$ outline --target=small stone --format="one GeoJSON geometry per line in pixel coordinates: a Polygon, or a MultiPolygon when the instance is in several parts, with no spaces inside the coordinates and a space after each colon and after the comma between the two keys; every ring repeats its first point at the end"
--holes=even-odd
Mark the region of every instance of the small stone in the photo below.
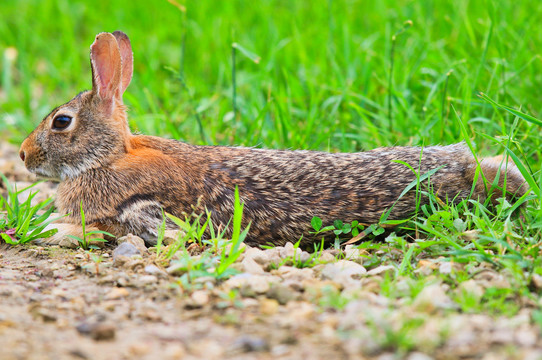
{"type": "Polygon", "coordinates": [[[270,283],[277,283],[280,279],[274,276],[256,275],[245,273],[236,275],[226,281],[223,285],[225,289],[238,288],[248,296],[252,296],[251,293],[258,294],[263,294],[267,292],[270,288],[270,283]]]}
{"type": "Polygon", "coordinates": [[[146,343],[136,343],[131,345],[130,344],[129,351],[132,356],[139,358],[142,357],[146,355],[151,351],[151,347],[146,343]]]}
{"type": "Polygon", "coordinates": [[[91,338],[97,341],[110,340],[114,340],[115,336],[116,329],[114,325],[106,323],[99,323],[92,327],[90,334],[91,338]]]}
{"type": "Polygon", "coordinates": [[[352,261],[346,260],[340,260],[334,263],[329,263],[325,265],[321,272],[322,279],[327,280],[325,279],[331,280],[340,284],[345,288],[350,287],[360,287],[361,283],[357,280],[368,271],[361,265],[352,261]]]}
{"type": "Polygon", "coordinates": [[[179,276],[185,273],[186,271],[186,266],[184,263],[177,261],[173,262],[172,262],[170,266],[166,268],[166,272],[170,275],[177,276],[179,276]]]}
{"type": "Polygon", "coordinates": [[[63,237],[59,242],[59,246],[64,248],[75,249],[79,247],[79,242],[75,239],[68,237],[63,237]]]}
{"type": "Polygon", "coordinates": [[[164,350],[165,359],[170,360],[179,360],[185,358],[186,354],[186,350],[184,346],[182,344],[178,343],[169,343],[171,344],[167,344],[164,350]]]}
{"type": "Polygon", "coordinates": [[[126,242],[124,242],[119,245],[113,252],[113,259],[115,260],[120,256],[131,257],[135,255],[141,255],[141,253],[139,249],[134,245],[130,243],[126,242]]]}
{"type": "Polygon", "coordinates": [[[481,299],[484,294],[484,290],[475,280],[471,279],[470,279],[459,284],[458,289],[459,292],[467,293],[470,294],[475,297],[478,302],[481,299]]]}
{"type": "Polygon", "coordinates": [[[451,274],[452,272],[456,272],[461,270],[462,268],[461,264],[450,262],[444,262],[440,264],[439,268],[439,272],[442,274],[451,274]]]}
{"type": "Polygon", "coordinates": [[[533,274],[532,277],[531,282],[533,286],[537,289],[542,289],[542,276],[537,274],[533,274]]]}
{"type": "Polygon", "coordinates": [[[272,271],[271,273],[279,276],[286,280],[293,280],[300,281],[312,279],[314,276],[314,270],[311,268],[304,268],[300,269],[292,266],[281,266],[280,268],[272,271]]]}
{"type": "Polygon", "coordinates": [[[145,268],[145,264],[139,255],[134,255],[125,262],[123,266],[134,271],[145,268]]]}
{"type": "Polygon", "coordinates": [[[319,262],[323,263],[327,263],[332,262],[336,260],[335,256],[330,252],[328,251],[323,251],[320,255],[318,259],[319,262]]]}
{"type": "Polygon", "coordinates": [[[260,265],[264,267],[266,267],[269,263],[269,259],[266,253],[262,250],[258,248],[254,247],[248,247],[247,245],[247,248],[244,254],[246,258],[244,259],[249,258],[253,260],[260,265]]]}
{"type": "Polygon", "coordinates": [[[279,304],[284,305],[295,298],[295,293],[287,286],[277,283],[279,284],[274,284],[272,285],[267,293],[267,298],[278,300],[279,304]]]}
{"type": "Polygon", "coordinates": [[[146,285],[153,284],[157,282],[158,282],[158,278],[156,276],[152,275],[142,275],[144,276],[140,276],[138,280],[142,285],[146,285]]]}
{"type": "Polygon", "coordinates": [[[527,326],[525,326],[515,330],[514,334],[515,342],[519,345],[523,347],[533,347],[536,345],[538,338],[537,331],[527,326]]]}
{"type": "Polygon", "coordinates": [[[177,230],[167,229],[164,233],[163,244],[167,246],[171,245],[178,241],[180,236],[185,233],[180,230],[176,229],[177,230]]]}
{"type": "Polygon", "coordinates": [[[207,291],[202,290],[198,290],[194,292],[193,292],[190,297],[191,301],[191,305],[195,306],[196,307],[202,307],[209,303],[209,295],[207,291]]]}
{"type": "Polygon", "coordinates": [[[433,360],[434,358],[430,356],[420,352],[413,352],[408,355],[407,360],[433,360]]]}
{"type": "Polygon", "coordinates": [[[128,234],[128,235],[121,237],[116,240],[119,245],[123,243],[128,243],[133,245],[139,250],[141,254],[143,254],[147,252],[147,248],[143,239],[139,237],[132,234],[128,234]]]}
{"type": "Polygon", "coordinates": [[[246,257],[241,261],[241,265],[244,272],[255,274],[262,274],[265,272],[264,271],[260,265],[252,258],[244,256],[246,257]]]}
{"type": "Polygon", "coordinates": [[[354,247],[354,245],[347,245],[344,250],[344,253],[345,259],[353,261],[358,262],[359,259],[361,259],[361,254],[360,249],[354,247]]]}
{"type": "Polygon", "coordinates": [[[128,296],[130,293],[126,288],[122,288],[116,287],[117,288],[113,288],[105,297],[106,300],[117,300],[128,296]]]}
{"type": "Polygon", "coordinates": [[[433,273],[433,271],[437,269],[437,263],[436,265],[433,261],[425,260],[421,260],[418,262],[417,269],[413,272],[420,274],[424,276],[428,276],[433,273]]]}
{"type": "Polygon", "coordinates": [[[381,275],[379,276],[384,276],[388,274],[390,275],[394,275],[396,271],[395,267],[391,265],[382,265],[368,271],[366,275],[370,276],[381,275]]]}
{"type": "Polygon", "coordinates": [[[445,292],[441,284],[436,283],[426,286],[416,297],[413,302],[413,306],[419,310],[424,311],[428,313],[432,313],[439,309],[449,309],[454,307],[455,305],[445,292]]]}
{"type": "Polygon", "coordinates": [[[264,251],[266,258],[266,262],[264,266],[267,268],[271,264],[279,265],[282,261],[279,250],[278,248],[270,248],[272,249],[268,249],[264,250],[264,251]]]}
{"type": "Polygon", "coordinates": [[[297,255],[297,250],[291,242],[287,242],[284,247],[279,247],[279,251],[280,257],[284,259],[285,258],[292,257],[295,255],[297,255]]]}
{"type": "Polygon", "coordinates": [[[41,307],[38,307],[34,312],[35,317],[41,318],[43,322],[55,322],[57,321],[57,317],[56,313],[55,313],[49,309],[41,307]]]}
{"type": "Polygon", "coordinates": [[[279,308],[279,304],[277,300],[265,298],[261,300],[260,305],[260,312],[265,315],[273,315],[277,313],[279,308]]]}
{"type": "Polygon", "coordinates": [[[243,335],[234,341],[233,346],[234,349],[238,349],[243,352],[258,352],[265,351],[269,350],[269,345],[266,340],[266,339],[258,337],[249,336],[243,335]]]}
{"type": "Polygon", "coordinates": [[[471,277],[478,282],[482,286],[485,288],[494,287],[501,289],[506,288],[510,288],[510,284],[508,280],[501,274],[491,269],[485,269],[481,269],[471,277]]]}
{"type": "Polygon", "coordinates": [[[104,322],[94,322],[90,323],[85,321],[80,323],[76,326],[76,330],[82,335],[89,336],[93,339],[98,341],[105,340],[111,340],[115,338],[116,329],[114,325],[104,322]]]}
{"type": "Polygon", "coordinates": [[[167,274],[161,269],[155,265],[151,265],[153,264],[149,265],[146,265],[144,269],[145,273],[152,275],[164,277],[167,277],[167,274]]]}

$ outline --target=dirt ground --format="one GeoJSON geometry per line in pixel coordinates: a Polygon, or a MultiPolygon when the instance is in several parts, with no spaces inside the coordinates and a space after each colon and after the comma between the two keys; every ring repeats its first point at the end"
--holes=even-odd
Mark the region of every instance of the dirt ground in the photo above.
{"type": "MultiPolygon", "coordinates": [[[[154,255],[136,243],[140,252],[134,256],[121,255],[113,244],[95,253],[100,256],[99,262],[83,250],[27,245],[14,247],[0,243],[0,359],[319,359],[405,359],[414,360],[441,359],[542,359],[542,343],[539,327],[532,320],[532,312],[540,306],[526,298],[518,315],[498,318],[481,314],[462,314],[451,299],[449,286],[438,281],[422,290],[415,299],[391,299],[383,295],[381,289],[385,274],[394,269],[383,266],[367,272],[354,249],[346,260],[336,261],[331,252],[326,254],[328,261],[311,268],[299,269],[285,265],[276,270],[269,266],[272,259],[289,257],[295,251],[291,245],[267,250],[248,248],[235,266],[241,273],[220,283],[211,277],[199,278],[191,289],[183,289],[174,270],[157,266],[154,255]]],[[[3,144],[0,148],[0,170],[20,186],[35,181],[21,165],[14,147],[3,144]]],[[[506,277],[487,269],[483,276],[473,279],[469,287],[475,293],[488,286],[506,286],[506,277]]],[[[54,194],[54,184],[40,184],[42,198],[54,194]]],[[[436,261],[427,271],[446,271],[436,261]]]]}

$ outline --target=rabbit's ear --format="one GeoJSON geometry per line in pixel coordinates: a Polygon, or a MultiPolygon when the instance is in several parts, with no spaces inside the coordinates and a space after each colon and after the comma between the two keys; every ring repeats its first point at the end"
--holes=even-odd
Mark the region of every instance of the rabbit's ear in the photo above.
{"type": "Polygon", "coordinates": [[[122,84],[121,91],[121,95],[129,85],[131,81],[133,73],[133,54],[129,38],[126,34],[120,31],[116,31],[112,33],[115,37],[119,47],[121,58],[121,63],[122,67],[121,76],[122,84]]]}
{"type": "Polygon", "coordinates": [[[90,48],[90,56],[93,78],[93,92],[98,95],[100,99],[106,103],[111,105],[111,111],[114,105],[114,100],[122,102],[121,66],[121,58],[118,44],[116,38],[111,33],[99,33],[90,48]]]}

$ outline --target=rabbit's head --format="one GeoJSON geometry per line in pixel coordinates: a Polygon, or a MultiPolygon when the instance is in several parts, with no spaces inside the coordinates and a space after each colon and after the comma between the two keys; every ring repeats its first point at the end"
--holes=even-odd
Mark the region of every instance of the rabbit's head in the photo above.
{"type": "Polygon", "coordinates": [[[131,81],[133,69],[133,57],[129,39],[124,33],[117,31],[113,33],[99,33],[90,48],[90,57],[92,72],[92,91],[83,91],[67,103],[56,108],[47,115],[38,126],[23,142],[20,149],[20,156],[28,170],[41,176],[59,180],[75,177],[90,169],[106,165],[125,153],[128,149],[131,134],[126,119],[126,111],[121,97],[131,81]]]}

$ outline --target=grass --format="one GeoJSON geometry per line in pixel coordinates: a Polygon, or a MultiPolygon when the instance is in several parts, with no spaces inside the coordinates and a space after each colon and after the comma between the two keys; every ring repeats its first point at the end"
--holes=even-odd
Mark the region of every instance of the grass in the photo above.
{"type": "Polygon", "coordinates": [[[167,246],[163,247],[163,241],[165,234],[165,220],[161,225],[155,249],[156,253],[156,262],[164,266],[170,265],[176,269],[176,273],[180,273],[179,284],[185,289],[195,289],[199,285],[194,282],[199,278],[210,277],[221,281],[239,272],[232,265],[238,260],[245,250],[243,243],[251,224],[241,230],[241,223],[244,204],[240,202],[239,192],[236,186],[235,193],[233,217],[231,227],[231,238],[226,238],[227,228],[222,231],[215,232],[209,212],[204,219],[202,214],[193,214],[183,220],[170,214],[166,214],[167,218],[176,225],[180,230],[174,242],[167,246]],[[198,256],[193,256],[189,249],[192,245],[196,245],[198,256]],[[211,237],[207,240],[204,233],[208,227],[211,237]]]}
{"type": "Polygon", "coordinates": [[[7,188],[7,197],[0,196],[0,239],[9,244],[16,245],[27,243],[33,240],[54,235],[57,229],[46,230],[46,226],[56,219],[51,217],[54,208],[52,205],[52,199],[48,199],[33,205],[32,200],[38,192],[30,192],[24,201],[19,200],[19,195],[24,192],[29,190],[36,184],[33,184],[21,190],[17,190],[16,186],[12,186],[8,179],[4,175],[0,173],[0,177],[7,188]]]}
{"type": "Polygon", "coordinates": [[[100,236],[106,235],[107,236],[115,238],[112,234],[104,231],[98,230],[87,231],[85,215],[82,202],[81,202],[80,206],[82,233],[82,237],[71,235],[66,235],[69,237],[77,241],[80,247],[85,250],[96,250],[101,248],[96,244],[107,242],[107,240],[100,236]]]}
{"type": "MultiPolygon", "coordinates": [[[[131,37],[135,59],[134,79],[124,98],[130,110],[130,125],[135,131],[179,139],[196,144],[234,145],[350,152],[383,146],[448,144],[465,141],[480,158],[504,153],[517,163],[533,192],[519,217],[514,215],[523,201],[495,207],[469,200],[454,206],[434,197],[428,206],[419,208],[416,217],[401,225],[405,230],[386,235],[384,242],[373,241],[373,236],[382,235],[380,227],[361,229],[348,223],[324,224],[312,222],[316,232],[330,225],[338,233],[363,235],[366,242],[359,245],[367,269],[391,263],[397,271],[387,276],[380,283],[382,295],[414,297],[433,275],[454,289],[476,275],[476,269],[485,265],[506,275],[510,288],[486,291],[480,296],[459,293],[454,299],[463,312],[483,312],[509,315],[518,312],[518,298],[540,299],[540,292],[531,285],[532,275],[541,273],[540,247],[542,226],[541,117],[538,89],[542,81],[542,64],[539,53],[542,43],[542,3],[532,2],[527,6],[508,0],[493,2],[483,0],[435,1],[399,1],[323,0],[314,2],[261,0],[249,5],[241,0],[184,2],[186,12],[166,1],[92,2],[9,0],[0,3],[0,121],[0,131],[10,134],[9,141],[19,143],[54,106],[61,104],[91,84],[87,50],[97,32],[123,30],[131,37]],[[445,275],[433,269],[428,276],[420,271],[424,260],[459,263],[464,269],[445,275]],[[410,281],[408,290],[403,288],[405,277],[410,281]]],[[[214,255],[197,260],[186,256],[187,268],[208,273],[219,262],[214,255]]],[[[201,221],[187,221],[186,235],[201,242],[201,221]]],[[[322,302],[339,309],[347,303],[338,292],[330,292],[322,302]]],[[[403,330],[385,335],[393,342],[404,335],[403,330]]],[[[320,262],[300,263],[291,260],[297,267],[312,266],[320,262]]],[[[542,324],[539,311],[533,321],[542,324]]],[[[406,339],[404,349],[411,349],[410,340],[406,339]]],[[[159,255],[172,250],[158,248],[159,255]]],[[[419,189],[419,181],[410,185],[419,189]]]]}

